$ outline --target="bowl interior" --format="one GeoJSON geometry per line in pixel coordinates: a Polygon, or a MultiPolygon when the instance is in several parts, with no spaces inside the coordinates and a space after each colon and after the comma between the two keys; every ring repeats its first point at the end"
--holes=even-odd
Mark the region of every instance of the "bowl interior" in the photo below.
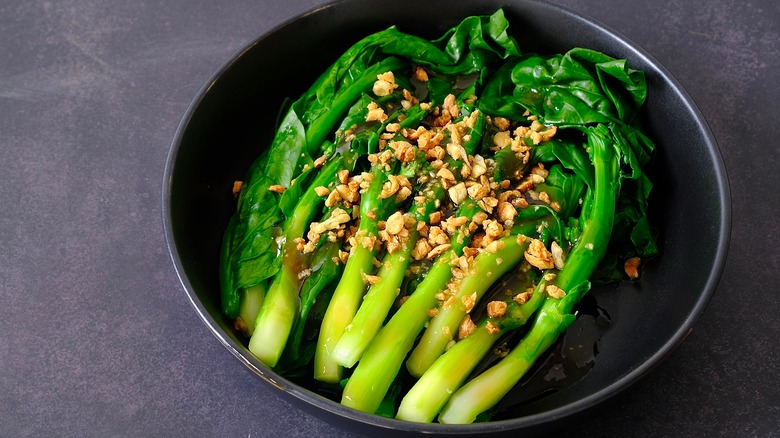
{"type": "Polygon", "coordinates": [[[531,1],[484,1],[450,0],[445,8],[432,2],[400,0],[387,5],[347,0],[319,8],[285,23],[254,41],[226,64],[193,102],[177,133],[167,164],[163,198],[166,234],[174,263],[184,286],[199,315],[225,345],[251,369],[284,390],[294,400],[303,400],[301,406],[332,414],[346,426],[361,425],[430,432],[485,432],[540,425],[579,411],[627,387],[654,366],[682,340],[708,302],[718,280],[724,262],[730,224],[729,190],[717,147],[701,115],[674,79],[645,53],[603,26],[559,7],[531,1]],[[619,58],[628,58],[632,67],[645,70],[650,92],[643,116],[647,131],[659,149],[651,171],[655,185],[651,211],[655,225],[659,230],[662,255],[644,267],[641,283],[595,288],[590,295],[610,314],[612,323],[599,340],[595,365],[583,380],[536,401],[505,409],[495,422],[459,427],[405,423],[356,412],[306,390],[275,374],[253,358],[220,310],[218,274],[219,247],[225,225],[235,206],[231,194],[232,181],[242,179],[249,165],[270,142],[283,99],[297,97],[341,52],[361,37],[396,23],[404,31],[434,38],[468,15],[491,13],[503,6],[514,34],[525,52],[558,53],[577,46],[592,48],[619,58]]]}

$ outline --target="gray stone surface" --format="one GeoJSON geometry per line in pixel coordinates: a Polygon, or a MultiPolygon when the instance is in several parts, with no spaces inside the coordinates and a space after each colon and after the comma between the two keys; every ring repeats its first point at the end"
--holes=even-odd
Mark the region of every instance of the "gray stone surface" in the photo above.
{"type": "MultiPolygon", "coordinates": [[[[270,1],[71,1],[7,0],[0,4],[0,243],[0,436],[278,436],[349,435],[287,403],[225,350],[198,319],[181,288],[167,254],[161,223],[161,180],[166,155],[177,126],[190,101],[216,68],[246,42],[285,18],[319,4],[316,0],[270,1]]],[[[698,104],[720,144],[732,187],[734,223],[730,253],[720,286],[705,314],[682,346],[650,375],[560,433],[569,436],[772,436],[780,431],[780,322],[780,253],[778,242],[780,130],[777,113],[780,96],[780,6],[772,0],[657,1],[567,0],[558,2],[603,21],[642,46],[673,73],[698,104]]]]}

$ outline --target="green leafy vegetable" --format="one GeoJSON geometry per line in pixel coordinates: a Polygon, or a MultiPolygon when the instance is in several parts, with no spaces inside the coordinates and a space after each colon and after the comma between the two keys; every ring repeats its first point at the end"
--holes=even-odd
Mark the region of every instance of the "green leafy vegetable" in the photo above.
{"type": "Polygon", "coordinates": [[[314,390],[340,391],[343,405],[366,412],[423,422],[467,423],[488,417],[491,410],[572,323],[576,305],[593,284],[625,279],[624,262],[644,263],[658,253],[646,206],[653,185],[643,171],[652,158],[654,144],[642,131],[638,116],[647,94],[644,72],[632,69],[627,62],[584,47],[559,54],[522,53],[501,10],[491,15],[468,17],[439,38],[429,41],[392,27],[363,38],[347,50],[287,109],[267,150],[252,165],[237,195],[236,212],[225,229],[220,262],[220,282],[223,311],[249,339],[249,351],[282,375],[314,377],[314,390]],[[510,335],[521,340],[502,360],[484,361],[498,340],[510,335]]]}

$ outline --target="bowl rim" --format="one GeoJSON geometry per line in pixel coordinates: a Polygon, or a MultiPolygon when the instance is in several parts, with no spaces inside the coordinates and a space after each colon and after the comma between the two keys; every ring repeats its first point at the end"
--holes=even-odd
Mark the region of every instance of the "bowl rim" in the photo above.
{"type": "Polygon", "coordinates": [[[187,277],[178,252],[172,229],[171,195],[174,167],[185,132],[198,107],[220,77],[248,52],[266,38],[298,20],[347,3],[353,0],[332,0],[290,16],[257,35],[229,56],[202,87],[188,106],[175,132],[165,164],[162,188],[162,218],[166,244],[178,278],[193,308],[201,320],[225,348],[252,372],[278,389],[326,413],[351,420],[376,430],[454,434],[489,433],[544,425],[580,413],[613,397],[644,377],[674,351],[685,339],[708,305],[717,287],[724,269],[731,237],[732,219],[731,196],[726,168],[718,145],[702,113],[680,83],[667,69],[640,46],[619,32],[584,13],[542,0],[513,0],[507,4],[516,2],[555,12],[595,30],[601,35],[614,41],[631,54],[633,59],[640,59],[653,68],[661,81],[667,83],[693,118],[705,144],[714,167],[720,204],[720,222],[715,257],[704,288],[682,324],[655,354],[646,358],[641,364],[616,380],[590,395],[554,409],[518,418],[465,425],[451,425],[435,423],[413,423],[380,416],[351,409],[304,388],[279,375],[252,356],[243,352],[244,348],[224,333],[199,299],[187,277]]]}

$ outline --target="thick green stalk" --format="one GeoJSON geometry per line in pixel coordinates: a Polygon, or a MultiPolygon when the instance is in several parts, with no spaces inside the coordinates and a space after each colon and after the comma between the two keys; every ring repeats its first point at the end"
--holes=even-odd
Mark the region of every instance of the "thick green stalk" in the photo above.
{"type": "MultiPolygon", "coordinates": [[[[430,318],[429,311],[437,306],[436,294],[443,291],[452,276],[450,262],[461,255],[464,247],[468,245],[471,236],[468,232],[466,223],[451,239],[451,249],[436,259],[423,280],[376,336],[365,351],[344,389],[341,404],[366,412],[372,413],[376,411],[401,367],[404,359],[413,346],[416,337],[430,318]]],[[[471,218],[481,209],[470,198],[459,207],[457,215],[471,218]]]]}
{"type": "Polygon", "coordinates": [[[588,280],[603,256],[611,235],[615,212],[615,203],[620,184],[618,169],[619,162],[612,143],[606,136],[604,127],[600,126],[587,132],[595,176],[591,201],[584,207],[583,216],[584,221],[582,234],[570,253],[565,266],[554,281],[555,285],[565,291],[566,295],[559,299],[547,297],[540,310],[529,333],[505,358],[456,392],[442,411],[440,421],[450,423],[471,423],[481,413],[498,403],[517,383],[531,366],[571,323],[575,318],[570,312],[588,288],[588,280]]]}
{"type": "Polygon", "coordinates": [[[339,340],[332,353],[334,360],[339,364],[345,367],[353,367],[358,360],[381,326],[395,299],[398,295],[408,266],[411,259],[411,253],[419,234],[416,230],[402,245],[401,249],[384,257],[381,268],[376,275],[380,278],[379,282],[371,286],[365,295],[359,309],[339,340]]]}
{"type": "Polygon", "coordinates": [[[295,266],[290,266],[284,260],[280,270],[274,278],[257,316],[255,324],[255,330],[249,342],[249,350],[262,362],[270,367],[276,366],[284,348],[297,312],[298,271],[295,266]]]}
{"type": "Polygon", "coordinates": [[[504,274],[513,268],[522,260],[527,243],[518,243],[517,236],[511,236],[500,239],[504,247],[495,253],[485,252],[479,254],[465,276],[460,281],[451,304],[440,307],[438,312],[431,320],[420,341],[412,352],[406,364],[409,371],[414,377],[420,377],[446,349],[447,345],[454,337],[462,320],[469,310],[463,300],[470,301],[468,297],[475,296],[473,304],[477,303],[488,288],[504,274]]]}
{"type": "Polygon", "coordinates": [[[452,393],[458,389],[492,348],[496,341],[504,334],[525,324],[544,301],[544,289],[547,283],[543,279],[536,286],[530,299],[520,306],[513,302],[509,304],[507,314],[501,318],[485,318],[466,338],[459,341],[437,359],[432,364],[404,397],[399,408],[397,418],[408,421],[431,422],[448,400],[452,393]],[[488,323],[492,324],[494,330],[487,330],[488,323]]]}
{"type": "Polygon", "coordinates": [[[469,336],[455,344],[449,351],[433,364],[423,376],[410,390],[404,397],[400,405],[396,418],[407,421],[420,422],[431,422],[454,390],[460,386],[468,375],[491,349],[499,334],[490,332],[482,325],[474,330],[469,336]],[[454,379],[448,378],[453,375],[458,377],[454,379]],[[466,350],[470,354],[461,354],[466,350]]]}
{"type": "Polygon", "coordinates": [[[413,345],[417,335],[430,318],[428,311],[436,306],[435,295],[444,289],[452,274],[449,262],[460,255],[455,251],[451,250],[438,258],[422,282],[418,287],[374,338],[360,359],[343,392],[341,403],[346,406],[369,413],[375,413],[391,384],[401,367],[404,358],[413,345]]]}
{"type": "MultiPolygon", "coordinates": [[[[359,309],[334,350],[333,355],[337,362],[346,367],[354,366],[382,325],[395,299],[398,295],[408,267],[412,258],[412,251],[419,238],[420,234],[415,225],[411,229],[407,238],[402,243],[400,249],[392,253],[388,253],[384,258],[380,270],[377,275],[380,279],[378,283],[371,286],[365,296],[359,309]]],[[[437,210],[446,192],[439,179],[435,177],[422,187],[419,192],[423,198],[413,204],[408,213],[416,224],[427,221],[431,213],[437,210]]]]}
{"type": "Polygon", "coordinates": [[[267,366],[272,367],[276,365],[284,350],[292,327],[298,313],[298,293],[302,280],[298,274],[303,270],[301,253],[297,248],[296,239],[302,237],[324,199],[316,193],[315,187],[326,186],[337,179],[337,172],[344,164],[344,157],[335,157],[327,164],[303,195],[290,218],[284,224],[284,242],[281,249],[282,255],[282,266],[271,282],[255,322],[255,329],[249,344],[250,351],[267,366]]]}
{"type": "Polygon", "coordinates": [[[377,245],[373,243],[378,239],[379,221],[386,219],[390,211],[394,209],[398,203],[395,198],[381,199],[379,195],[382,189],[384,172],[381,165],[373,165],[371,171],[373,178],[368,190],[361,196],[359,228],[355,236],[355,244],[346,265],[341,279],[335,290],[322,321],[314,359],[314,378],[323,382],[336,383],[341,379],[343,368],[335,360],[332,354],[337,343],[354,317],[366,289],[364,276],[374,272],[373,260],[377,252],[377,245]]]}
{"type": "MultiPolygon", "coordinates": [[[[569,314],[564,315],[559,312],[548,313],[544,305],[531,330],[514,350],[512,354],[504,358],[495,365],[462,387],[450,398],[439,417],[439,422],[449,424],[472,423],[477,415],[495,405],[518,381],[510,376],[521,376],[525,374],[537,358],[553,344],[559,335],[573,322],[574,316],[569,314]]],[[[434,417],[430,417],[427,421],[432,421],[434,417]]]]}
{"type": "MultiPolygon", "coordinates": [[[[374,268],[373,262],[375,251],[371,248],[367,248],[358,243],[348,260],[341,278],[327,309],[321,325],[314,362],[314,377],[322,382],[336,383],[340,380],[343,369],[334,359],[332,355],[335,346],[356,313],[366,287],[363,278],[364,273],[371,273],[374,268]]],[[[358,236],[368,234],[359,232],[358,236]]]]}

